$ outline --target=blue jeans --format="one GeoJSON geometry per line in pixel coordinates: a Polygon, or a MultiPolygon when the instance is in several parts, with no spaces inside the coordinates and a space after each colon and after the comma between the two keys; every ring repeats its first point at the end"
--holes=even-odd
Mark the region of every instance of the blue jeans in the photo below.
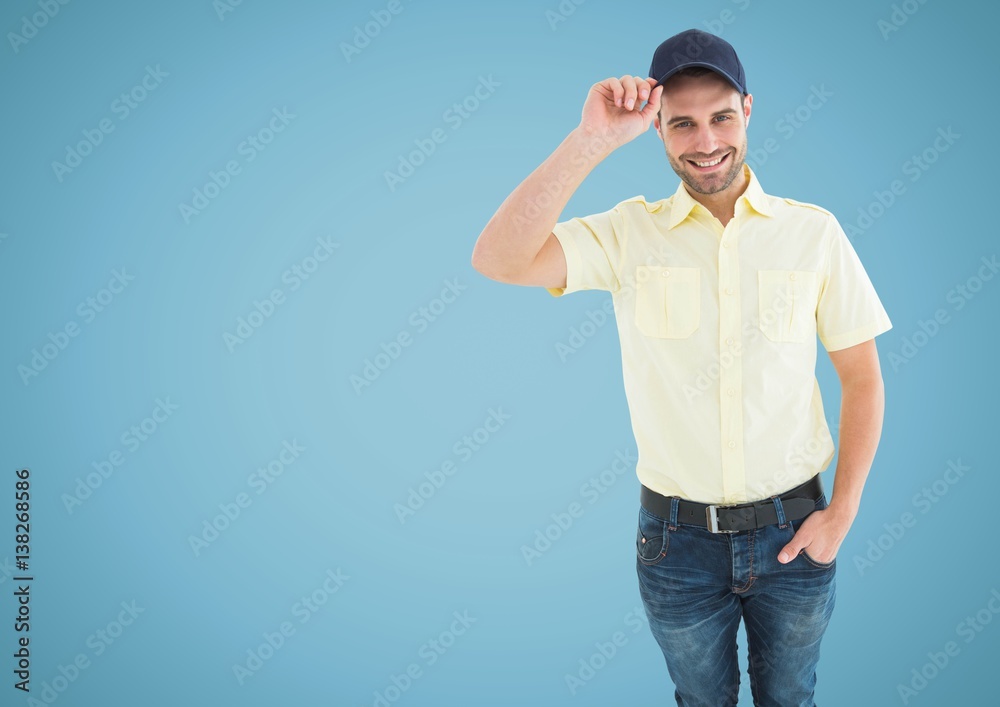
{"type": "MultiPolygon", "coordinates": [[[[675,689],[674,696],[679,707],[734,707],[738,702],[740,681],[736,637],[741,616],[745,624],[749,654],[748,673],[755,707],[813,707],[820,644],[835,605],[836,557],[829,563],[817,562],[804,551],[784,565],[776,557],[806,519],[787,521],[778,498],[776,507],[779,523],[756,529],[716,534],[703,527],[677,522],[677,500],[672,498],[670,518],[659,518],[640,506],[636,547],[640,594],[652,632],[663,653],[675,689]]],[[[815,499],[817,511],[827,508],[825,493],[815,499]]]]}

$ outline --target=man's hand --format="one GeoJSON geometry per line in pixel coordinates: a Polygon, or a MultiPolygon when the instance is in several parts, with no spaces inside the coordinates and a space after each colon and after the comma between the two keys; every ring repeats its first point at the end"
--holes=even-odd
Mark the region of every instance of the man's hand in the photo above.
{"type": "Polygon", "coordinates": [[[591,88],[583,108],[579,129],[586,135],[607,143],[611,151],[627,143],[647,130],[659,108],[662,86],[656,85],[656,79],[644,79],[638,76],[625,75],[620,79],[611,77],[595,84],[591,88]]]}
{"type": "Polygon", "coordinates": [[[840,442],[833,495],[826,509],[814,511],[806,518],[791,541],[779,552],[779,561],[784,563],[792,559],[804,548],[808,548],[808,555],[819,562],[832,561],[857,514],[863,486],[874,456],[881,432],[884,406],[884,393],[877,351],[874,338],[851,347],[830,352],[830,358],[841,380],[842,392],[840,442]],[[787,552],[787,559],[781,558],[787,552]]]}
{"type": "Polygon", "coordinates": [[[828,563],[833,561],[853,521],[853,517],[848,517],[827,506],[826,509],[816,510],[809,514],[796,532],[792,539],[780,552],[778,558],[779,562],[786,563],[792,560],[804,549],[808,549],[809,557],[821,563],[828,563]]]}

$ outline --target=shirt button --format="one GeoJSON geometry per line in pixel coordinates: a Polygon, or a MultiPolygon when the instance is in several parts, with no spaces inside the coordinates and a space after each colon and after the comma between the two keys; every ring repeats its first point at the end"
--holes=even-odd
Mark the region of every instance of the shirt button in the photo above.
{"type": "Polygon", "coordinates": [[[665,270],[664,269],[663,274],[664,277],[668,277],[670,275],[670,271],[669,270],[665,270]]]}
{"type": "Polygon", "coordinates": [[[789,279],[791,280],[795,280],[796,278],[796,277],[795,273],[790,273],[789,275],[789,279]]]}
{"type": "Polygon", "coordinates": [[[735,448],[736,444],[735,441],[730,441],[727,445],[731,448],[735,448]]]}
{"type": "Polygon", "coordinates": [[[726,344],[731,346],[733,343],[733,339],[732,337],[728,337],[726,340],[726,344]]]}
{"type": "Polygon", "coordinates": [[[731,288],[726,288],[725,293],[731,295],[733,294],[733,289],[731,288]]]}
{"type": "Polygon", "coordinates": [[[728,248],[729,247],[729,243],[724,241],[723,240],[722,244],[724,248],[728,248]]]}
{"type": "Polygon", "coordinates": [[[734,394],[734,389],[730,388],[726,391],[729,396],[733,396],[734,394]]]}

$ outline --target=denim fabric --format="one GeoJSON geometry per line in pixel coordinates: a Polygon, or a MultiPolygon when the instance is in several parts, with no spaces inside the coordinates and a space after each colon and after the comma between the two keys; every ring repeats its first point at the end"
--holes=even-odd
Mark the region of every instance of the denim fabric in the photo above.
{"type": "MultiPolygon", "coordinates": [[[[705,528],[677,522],[677,501],[672,499],[670,519],[657,517],[640,506],[636,544],[639,587],[650,628],[663,653],[675,689],[674,696],[679,707],[736,707],[741,686],[736,639],[740,619],[745,623],[749,653],[748,670],[753,704],[758,707],[813,707],[820,644],[835,605],[836,557],[829,563],[817,562],[804,551],[784,566],[776,559],[781,548],[791,540],[806,518],[787,522],[778,499],[778,524],[735,533],[713,534],[705,528]]],[[[828,507],[825,492],[815,499],[816,511],[828,507]]]]}

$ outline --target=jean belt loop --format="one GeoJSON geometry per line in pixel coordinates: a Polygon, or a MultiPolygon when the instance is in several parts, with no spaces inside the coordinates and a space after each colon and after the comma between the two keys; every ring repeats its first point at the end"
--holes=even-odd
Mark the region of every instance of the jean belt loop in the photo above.
{"type": "Polygon", "coordinates": [[[778,516],[778,528],[784,528],[788,526],[788,521],[785,517],[785,507],[781,505],[781,496],[771,496],[771,500],[774,501],[774,509],[778,516]]]}
{"type": "Polygon", "coordinates": [[[771,497],[776,511],[779,527],[783,529],[786,527],[787,523],[781,500],[779,496],[776,495],[771,497]]]}
{"type": "Polygon", "coordinates": [[[671,506],[669,522],[670,527],[674,529],[677,527],[678,521],[679,497],[673,496],[675,497],[671,497],[671,506]]]}

